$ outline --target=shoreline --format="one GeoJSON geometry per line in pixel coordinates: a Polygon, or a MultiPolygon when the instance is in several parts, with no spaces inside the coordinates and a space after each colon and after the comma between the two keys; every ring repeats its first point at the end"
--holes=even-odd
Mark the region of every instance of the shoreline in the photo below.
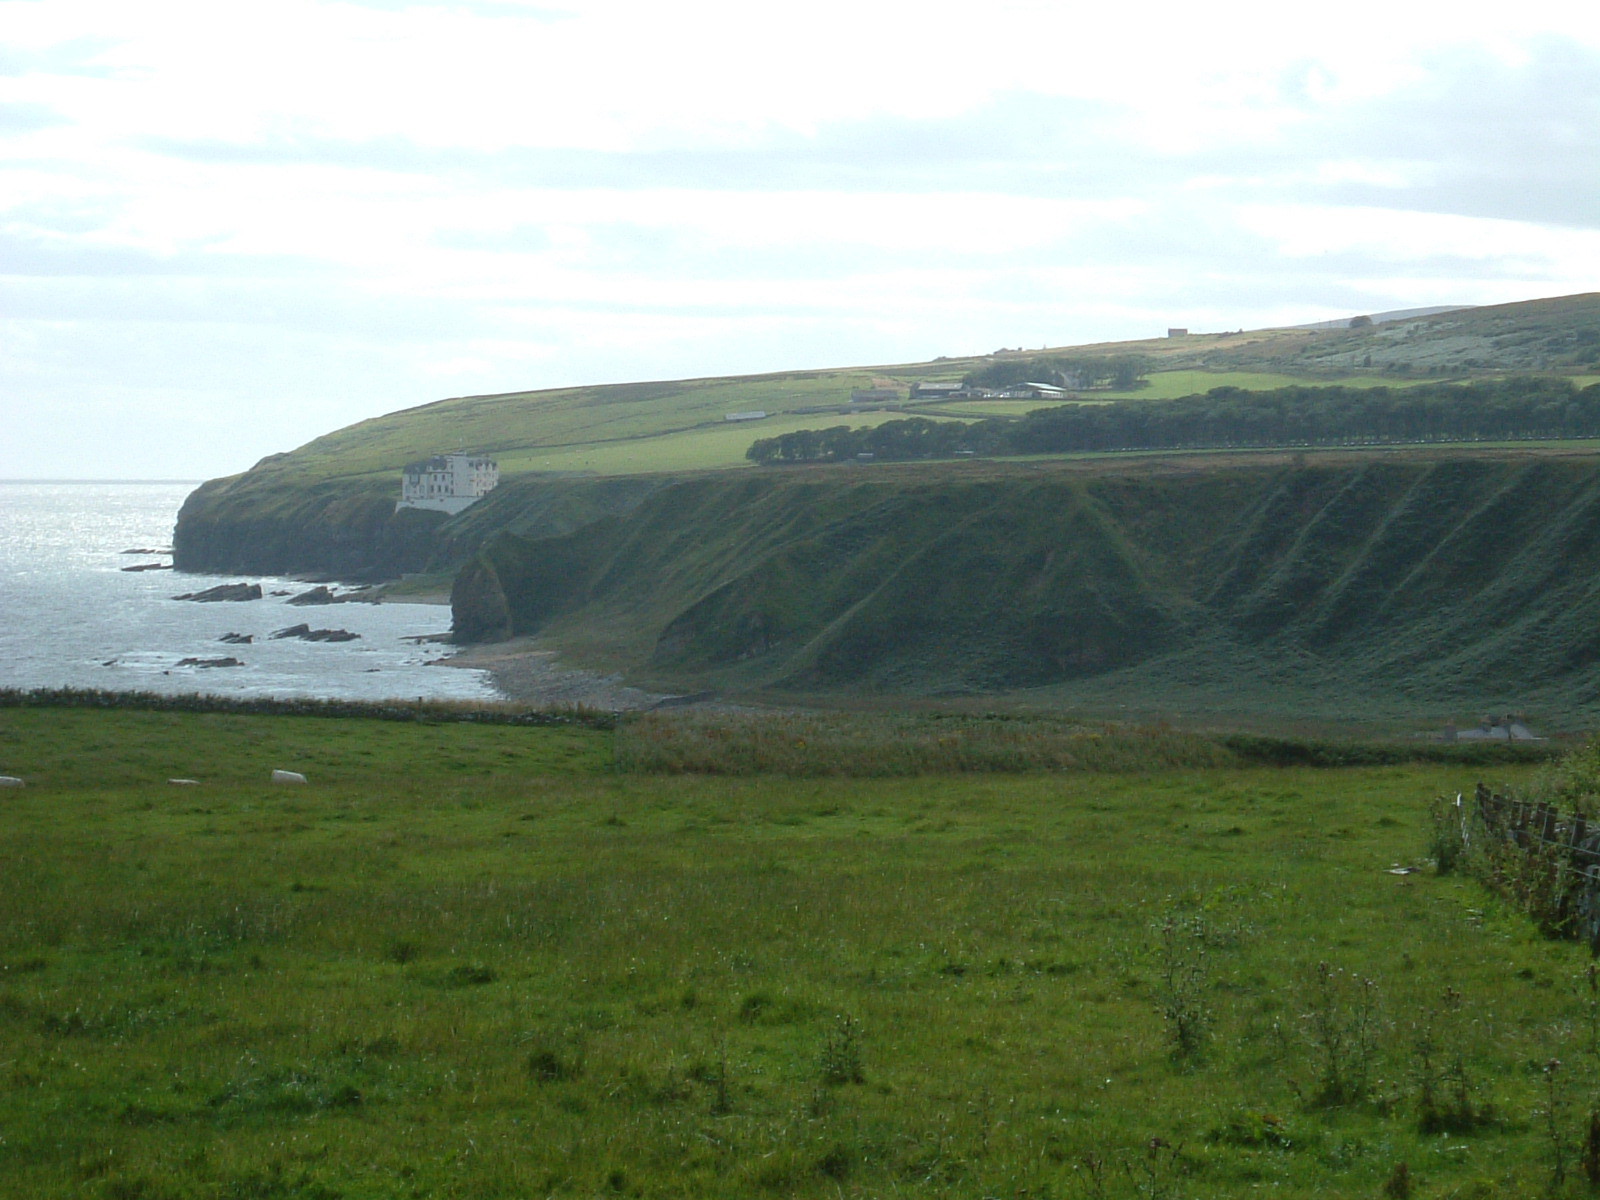
{"type": "Polygon", "coordinates": [[[541,706],[591,708],[617,712],[647,710],[675,697],[667,693],[655,693],[624,684],[620,674],[603,675],[597,672],[558,665],[556,651],[539,646],[535,638],[522,637],[503,642],[465,645],[448,657],[436,660],[439,665],[486,671],[493,686],[509,700],[541,706]]]}

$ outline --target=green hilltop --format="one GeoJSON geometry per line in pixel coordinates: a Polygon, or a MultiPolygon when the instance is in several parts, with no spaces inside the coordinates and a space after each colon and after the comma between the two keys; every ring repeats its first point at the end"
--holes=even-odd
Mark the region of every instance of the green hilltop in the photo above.
{"type": "Polygon", "coordinates": [[[1295,382],[1386,383],[1511,371],[1600,372],[1600,293],[1457,311],[1336,332],[1289,329],[1207,334],[1034,351],[1015,350],[921,363],[582,387],[452,398],[374,418],[325,435],[290,453],[269,457],[242,477],[308,484],[329,480],[391,475],[408,461],[455,449],[494,455],[506,476],[544,472],[627,474],[739,465],[752,438],[845,415],[866,424],[888,419],[885,404],[851,404],[852,392],[885,387],[900,392],[899,410],[955,419],[1009,413],[1019,402],[929,401],[912,404],[906,394],[912,384],[956,380],[995,363],[1041,361],[1068,354],[1086,357],[1140,356],[1146,361],[1147,381],[1135,390],[1094,392],[1091,398],[1173,398],[1224,385],[1263,390],[1295,382]],[[767,412],[760,422],[729,422],[730,413],[767,412]]]}
{"type": "Polygon", "coordinates": [[[439,514],[393,513],[403,464],[454,449],[491,455],[500,463],[504,483],[522,482],[516,506],[505,500],[444,528],[444,545],[469,549],[478,539],[455,536],[463,527],[525,523],[525,509],[550,505],[546,485],[569,478],[645,476],[746,467],[745,453],[755,440],[820,426],[869,426],[913,415],[951,422],[1016,417],[1040,407],[1040,400],[910,399],[915,383],[951,382],[1011,363],[1047,368],[1062,359],[1139,358],[1145,377],[1134,390],[1083,392],[1082,400],[1167,400],[1225,386],[1258,391],[1296,384],[1388,385],[1532,372],[1559,373],[1586,383],[1600,377],[1600,293],[1441,313],[1337,330],[1281,329],[1183,336],[892,365],[568,388],[448,399],[361,422],[263,460],[245,473],[204,484],[185,508],[176,538],[180,568],[387,577],[426,567],[438,548],[439,514]],[[898,392],[898,402],[852,403],[852,393],[877,389],[898,392]],[[760,420],[728,421],[730,413],[766,412],[760,420]]]}

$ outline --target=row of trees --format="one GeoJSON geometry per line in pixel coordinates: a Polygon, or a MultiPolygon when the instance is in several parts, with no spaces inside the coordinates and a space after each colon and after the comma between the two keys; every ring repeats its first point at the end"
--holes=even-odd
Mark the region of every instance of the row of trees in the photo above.
{"type": "Polygon", "coordinates": [[[1600,438],[1600,384],[1580,390],[1566,379],[1524,378],[1465,384],[1425,384],[1410,388],[1290,387],[1256,393],[1228,386],[1179,400],[1060,405],[1034,411],[1019,419],[994,418],[970,424],[913,418],[858,430],[844,426],[796,432],[756,441],[746,457],[760,464],[839,461],[870,455],[876,459],[898,461],[972,455],[986,456],[1175,449],[1218,449],[1600,438]]]}

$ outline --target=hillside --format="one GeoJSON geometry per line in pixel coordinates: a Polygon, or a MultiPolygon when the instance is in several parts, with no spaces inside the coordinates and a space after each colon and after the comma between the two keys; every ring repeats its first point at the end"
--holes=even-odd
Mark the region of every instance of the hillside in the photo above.
{"type": "Polygon", "coordinates": [[[490,540],[456,580],[455,619],[461,637],[490,638],[537,632],[576,656],[667,687],[790,695],[860,693],[902,697],[1002,693],[1053,703],[1242,712],[1253,709],[1328,715],[1347,709],[1476,713],[1530,707],[1563,719],[1600,712],[1600,461],[1595,454],[1414,453],[1194,465],[1175,459],[1129,464],[950,465],[934,477],[912,467],[817,467],[707,476],[655,489],[632,508],[564,536],[535,538],[506,533],[490,540]]]}
{"type": "MultiPolygon", "coordinates": [[[[1509,371],[1555,371],[1578,376],[1600,370],[1600,294],[1428,315],[1350,331],[1271,330],[1191,336],[884,366],[573,388],[449,399],[373,419],[325,435],[292,452],[271,456],[241,475],[209,482],[185,506],[175,538],[178,566],[187,570],[282,572],[370,577],[448,566],[475,542],[489,515],[476,513],[466,529],[426,514],[393,514],[398,472],[407,461],[454,448],[494,455],[507,481],[525,481],[533,508],[561,507],[562,481],[591,476],[639,476],[744,466],[744,453],[755,439],[822,425],[875,425],[910,413],[954,421],[1020,415],[1040,402],[949,400],[892,405],[850,403],[853,390],[881,387],[907,393],[915,381],[951,381],[996,363],[1069,353],[1080,356],[1142,356],[1148,380],[1133,392],[1094,392],[1090,398],[1170,399],[1224,386],[1263,390],[1298,383],[1401,383],[1509,371]],[[756,422],[728,422],[728,413],[767,412],[756,422]]],[[[527,518],[504,500],[488,511],[508,524],[527,518]]]]}

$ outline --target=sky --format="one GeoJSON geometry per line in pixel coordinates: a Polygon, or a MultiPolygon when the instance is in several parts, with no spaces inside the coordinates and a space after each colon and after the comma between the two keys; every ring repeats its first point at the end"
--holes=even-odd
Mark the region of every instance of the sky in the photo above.
{"type": "Polygon", "coordinates": [[[0,0],[0,478],[203,478],[231,473],[351,422],[446,397],[583,384],[910,361],[1028,347],[1297,323],[1423,305],[1495,303],[1600,290],[1600,8],[1572,3],[1084,4],[1031,0],[756,3],[520,0],[0,0]]]}

